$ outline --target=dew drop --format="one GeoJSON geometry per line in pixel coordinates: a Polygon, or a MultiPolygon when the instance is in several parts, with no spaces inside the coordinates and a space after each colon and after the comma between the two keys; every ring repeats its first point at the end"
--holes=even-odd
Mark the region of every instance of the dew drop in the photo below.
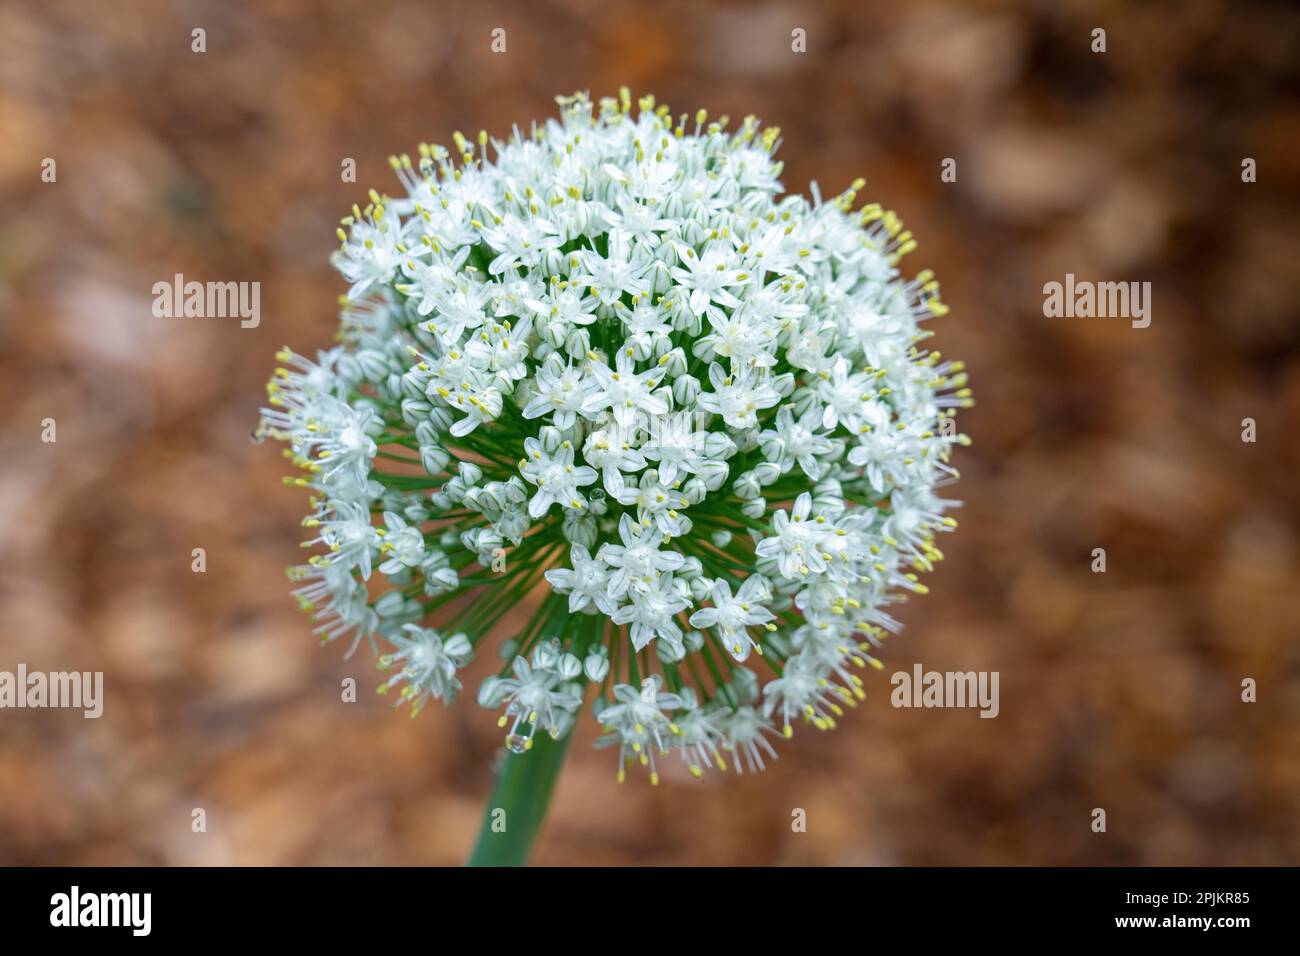
{"type": "Polygon", "coordinates": [[[506,741],[506,747],[512,753],[517,754],[521,754],[527,751],[528,738],[521,734],[514,733],[507,736],[506,741]]]}

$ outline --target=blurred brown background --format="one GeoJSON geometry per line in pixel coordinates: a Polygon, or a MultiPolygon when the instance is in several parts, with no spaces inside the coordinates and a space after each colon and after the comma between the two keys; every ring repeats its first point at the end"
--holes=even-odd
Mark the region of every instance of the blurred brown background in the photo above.
{"type": "Polygon", "coordinates": [[[383,707],[369,654],[319,648],[289,597],[281,568],[298,560],[302,495],[281,485],[278,449],[248,443],[277,346],[308,352],[331,342],[342,281],[327,266],[336,219],[371,186],[396,191],[385,156],[484,127],[495,135],[553,113],[555,93],[652,92],[676,109],[758,115],[783,129],[786,188],[834,193],[862,174],[867,199],[896,209],[921,240],[909,268],[935,267],[953,314],[934,324],[939,349],[969,361],[979,406],[961,420],[975,445],[957,455],[966,507],[927,597],[908,606],[866,703],[833,734],[799,733],[766,775],[616,784],[614,754],[590,749],[594,721],[585,716],[535,860],[549,864],[1294,864],[1300,861],[1300,553],[1297,486],[1300,371],[1297,313],[1300,19],[1283,5],[1071,3],[525,3],[8,3],[0,8],[0,405],[0,668],[105,670],[107,707],[98,722],[60,711],[0,711],[0,863],[459,864],[469,852],[501,740],[493,717],[468,697],[410,720],[383,707]],[[887,674],[919,661],[932,670],[999,670],[1002,715],[891,709],[887,674]],[[234,320],[153,318],[150,287],[180,271],[187,279],[261,281],[261,327],[245,330],[234,320]],[[1042,286],[1064,277],[1153,282],[1153,324],[1043,318],[1042,286]],[[340,702],[342,677],[358,678],[360,703],[340,702]],[[207,574],[190,573],[191,548],[207,549],[207,574]],[[1108,810],[1108,833],[1090,832],[1091,808],[1108,810]],[[1109,572],[1089,572],[1094,547],[1107,548],[1109,572]],[[57,419],[58,444],[39,442],[44,417],[57,419]],[[1239,701],[1245,676],[1258,681],[1259,703],[1239,701]],[[358,161],[358,183],[340,182],[342,158],[358,161]],[[490,31],[507,29],[507,53],[490,53],[490,31]],[[207,54],[190,52],[193,27],[207,29],[207,54]],[[1092,28],[1107,29],[1107,53],[1090,52],[1092,28]],[[57,159],[57,183],[40,182],[42,158],[57,159]],[[957,183],[940,182],[942,158],[957,159],[957,183]],[[808,833],[790,832],[794,807],[808,811],[808,833]],[[1245,156],[1258,160],[1258,183],[1240,181],[1245,156]],[[207,810],[207,833],[190,832],[192,808],[207,810]],[[807,54],[790,52],[794,27],[807,30],[807,54]],[[1258,443],[1239,440],[1246,416],[1258,421],[1258,443]]]}

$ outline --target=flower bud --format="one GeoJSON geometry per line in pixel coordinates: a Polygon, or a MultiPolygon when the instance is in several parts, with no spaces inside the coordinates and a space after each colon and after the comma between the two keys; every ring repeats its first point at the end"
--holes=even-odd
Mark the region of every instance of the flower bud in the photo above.
{"type": "Polygon", "coordinates": [[[818,401],[817,393],[809,388],[798,388],[792,395],[789,402],[793,414],[796,419],[801,418],[805,412],[814,406],[821,407],[818,401]]]}
{"type": "Polygon", "coordinates": [[[702,246],[708,235],[708,230],[698,218],[685,221],[681,230],[681,234],[686,244],[696,249],[702,246]]]}
{"type": "Polygon", "coordinates": [[[403,397],[416,400],[424,400],[427,396],[426,387],[427,375],[411,370],[402,375],[399,380],[400,384],[400,391],[403,397]]]}
{"type": "Polygon", "coordinates": [[[826,479],[814,486],[812,493],[813,512],[824,515],[828,520],[834,520],[840,517],[845,511],[845,507],[842,490],[839,482],[832,479],[826,479]]]}
{"type": "Polygon", "coordinates": [[[531,494],[518,476],[513,476],[504,483],[496,483],[500,486],[499,490],[502,500],[514,505],[522,504],[528,500],[531,494]]]}
{"type": "Polygon", "coordinates": [[[747,668],[741,667],[735,669],[732,674],[731,686],[741,704],[747,704],[756,700],[758,696],[758,679],[756,674],[747,668]]]}
{"type": "Polygon", "coordinates": [[[661,637],[656,643],[656,651],[659,658],[663,663],[670,664],[677,663],[685,657],[686,651],[681,641],[670,641],[661,637]]]}
{"type": "Polygon", "coordinates": [[[550,669],[558,666],[563,655],[558,640],[552,639],[538,643],[532,655],[532,665],[538,669],[550,669]]]}
{"type": "Polygon", "coordinates": [[[433,594],[449,592],[458,589],[460,582],[456,570],[446,566],[431,573],[425,572],[426,584],[426,592],[433,594]]]}
{"type": "Polygon", "coordinates": [[[712,581],[702,577],[690,581],[692,599],[695,604],[702,604],[709,601],[712,588],[712,581]]]}
{"type": "Polygon", "coordinates": [[[473,646],[466,635],[462,633],[458,633],[443,641],[443,652],[455,660],[456,666],[460,667],[469,662],[473,657],[473,646]]]}
{"type": "Polygon", "coordinates": [[[484,679],[480,685],[477,695],[477,703],[483,708],[494,708],[498,701],[498,690],[502,679],[492,674],[484,679]]]}
{"type": "Polygon", "coordinates": [[[751,451],[758,446],[759,437],[759,429],[755,428],[741,429],[732,431],[730,436],[736,446],[738,452],[743,454],[751,451]]]}
{"type": "Polygon", "coordinates": [[[354,355],[345,353],[338,357],[336,368],[340,379],[349,382],[355,382],[363,378],[364,374],[354,355]]]}
{"type": "Polygon", "coordinates": [[[749,471],[741,475],[733,484],[733,492],[743,501],[750,501],[758,497],[761,493],[761,487],[753,471],[749,471]]]}
{"type": "Polygon", "coordinates": [[[595,684],[602,682],[609,670],[609,662],[608,651],[603,644],[588,652],[583,664],[583,670],[589,681],[595,684]]]}
{"type": "Polygon", "coordinates": [[[427,419],[430,423],[440,434],[449,431],[454,420],[454,416],[449,408],[445,406],[440,405],[433,408],[427,415],[427,419]]]}
{"type": "Polygon", "coordinates": [[[698,476],[703,483],[707,491],[714,492],[720,489],[726,481],[730,472],[729,468],[725,462],[715,461],[706,461],[701,468],[698,476]]]}
{"type": "Polygon", "coordinates": [[[577,328],[568,332],[564,340],[564,348],[567,354],[576,360],[580,361],[585,360],[587,354],[591,349],[591,343],[590,336],[586,328],[577,328]]]}
{"type": "Polygon", "coordinates": [[[650,284],[651,294],[657,296],[665,294],[672,286],[672,280],[670,266],[663,261],[657,260],[651,266],[646,276],[650,284]]]}
{"type": "Polygon", "coordinates": [[[586,514],[577,516],[570,514],[565,517],[562,527],[562,532],[565,538],[572,544],[582,545],[590,550],[595,547],[598,537],[598,532],[595,518],[586,514]]]}
{"type": "Polygon", "coordinates": [[[737,451],[736,445],[729,436],[721,432],[711,432],[706,435],[704,442],[704,457],[714,460],[727,460],[733,457],[737,451]]]}
{"type": "Polygon", "coordinates": [[[429,416],[434,408],[430,403],[422,399],[407,398],[401,402],[401,415],[404,422],[409,426],[413,428],[429,416]]]}
{"type": "Polygon", "coordinates": [[[387,354],[371,349],[363,349],[356,354],[356,361],[360,368],[361,374],[367,381],[374,383],[380,382],[386,378],[390,370],[387,354]]]}
{"type": "Polygon", "coordinates": [[[445,470],[450,461],[450,453],[442,447],[432,444],[421,445],[419,450],[422,464],[426,471],[431,475],[438,475],[445,470]]]}
{"type": "Polygon", "coordinates": [[[645,362],[653,353],[653,341],[648,335],[641,334],[633,336],[626,340],[626,344],[630,346],[630,350],[634,359],[639,363],[645,362]]]}
{"type": "Polygon", "coordinates": [[[541,275],[548,279],[552,276],[564,274],[565,262],[565,255],[557,249],[548,249],[543,253],[539,264],[541,275]]]}
{"type": "Polygon", "coordinates": [[[438,433],[428,419],[426,419],[416,424],[414,432],[417,442],[421,445],[436,445],[440,444],[438,433]]]}
{"type": "Polygon", "coordinates": [[[538,438],[545,453],[549,455],[554,455],[559,449],[564,439],[559,430],[552,425],[542,426],[538,433],[538,438]]]}
{"type": "Polygon", "coordinates": [[[694,405],[701,391],[701,382],[693,376],[684,374],[675,379],[672,386],[672,393],[678,406],[683,407],[690,407],[694,405]]]}
{"type": "Polygon", "coordinates": [[[570,681],[579,676],[582,672],[582,662],[574,655],[570,653],[566,653],[559,659],[557,670],[562,680],[570,681]]]}
{"type": "Polygon", "coordinates": [[[477,486],[466,491],[464,497],[473,503],[474,508],[480,511],[491,520],[498,518],[505,507],[504,496],[504,490],[500,483],[494,483],[495,486],[477,486]]]}
{"type": "Polygon", "coordinates": [[[388,591],[375,602],[374,609],[381,617],[393,617],[401,613],[405,606],[405,599],[401,591],[388,591]]]}

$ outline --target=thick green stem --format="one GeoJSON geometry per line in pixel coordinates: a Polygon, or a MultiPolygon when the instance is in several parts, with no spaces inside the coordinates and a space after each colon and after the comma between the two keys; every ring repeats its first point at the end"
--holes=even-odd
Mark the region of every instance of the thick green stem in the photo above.
{"type": "Polygon", "coordinates": [[[521,866],[525,864],[544,818],[573,734],[572,730],[559,740],[554,740],[542,729],[534,735],[532,747],[525,753],[508,755],[488,803],[477,843],[469,861],[469,866],[521,866]]]}

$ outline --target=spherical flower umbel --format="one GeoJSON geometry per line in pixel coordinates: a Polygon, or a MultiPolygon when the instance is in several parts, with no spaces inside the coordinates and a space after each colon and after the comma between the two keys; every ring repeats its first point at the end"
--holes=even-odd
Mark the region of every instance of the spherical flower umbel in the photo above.
{"type": "Polygon", "coordinates": [[[505,663],[478,691],[481,705],[501,710],[510,750],[527,755],[538,729],[556,738],[569,732],[586,699],[625,767],[645,766],[653,783],[674,750],[693,776],[712,768],[758,771],[798,725],[828,730],[867,690],[860,673],[898,623],[892,612],[942,556],[936,540],[956,525],[935,489],[954,480],[955,409],[972,405],[962,366],[927,348],[926,320],[946,313],[932,274],[904,275],[899,263],[916,244],[896,215],[874,204],[853,208],[861,181],[831,200],[782,195],[777,129],[683,115],[622,91],[618,98],[559,97],[560,116],[500,142],[485,134],[390,160],[402,187],[344,218],[335,265],[348,282],[337,345],[312,359],[284,349],[258,432],[283,440],[300,475],[286,480],[310,491],[311,559],[289,572],[322,637],[378,646],[383,684],[414,710],[459,691],[465,665],[496,637],[505,663]],[[537,606],[530,622],[504,635],[498,625],[525,598],[537,606]]]}

